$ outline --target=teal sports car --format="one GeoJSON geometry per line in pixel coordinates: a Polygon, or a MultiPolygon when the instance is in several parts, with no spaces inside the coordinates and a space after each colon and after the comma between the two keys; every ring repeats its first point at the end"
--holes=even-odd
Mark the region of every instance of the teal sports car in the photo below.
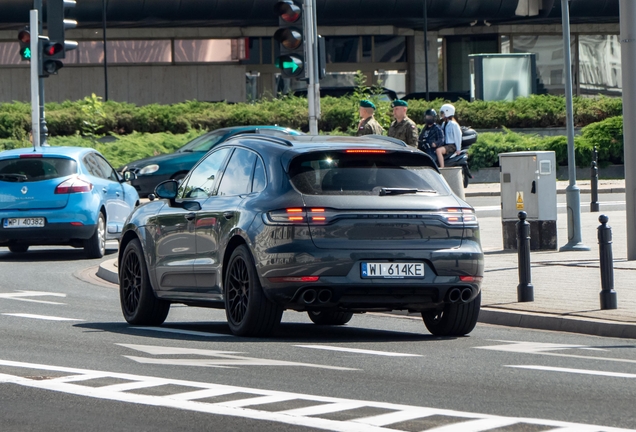
{"type": "Polygon", "coordinates": [[[129,183],[137,190],[140,197],[146,197],[154,192],[155,187],[163,181],[170,179],[182,180],[190,170],[210,149],[234,136],[241,134],[257,134],[272,135],[281,137],[303,135],[300,131],[278,126],[238,126],[218,129],[205,134],[189,142],[172,154],[165,154],[142,159],[131,162],[118,170],[123,174],[127,171],[134,173],[137,177],[129,183]]]}

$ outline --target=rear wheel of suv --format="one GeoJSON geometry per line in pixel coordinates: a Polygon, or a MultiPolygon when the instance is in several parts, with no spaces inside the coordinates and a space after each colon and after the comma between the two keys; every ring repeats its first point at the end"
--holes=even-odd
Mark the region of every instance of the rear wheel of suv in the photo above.
{"type": "Polygon", "coordinates": [[[481,299],[481,292],[475,299],[468,303],[460,304],[446,304],[443,310],[425,311],[421,314],[424,322],[429,332],[436,336],[461,336],[470,333],[476,325],[480,309],[481,299]]]}
{"type": "Polygon", "coordinates": [[[267,336],[280,324],[283,308],[267,299],[262,289],[251,254],[245,245],[240,245],[233,252],[228,263],[224,284],[225,309],[229,326],[232,333],[238,336],[267,336]]]}
{"type": "Polygon", "coordinates": [[[353,313],[349,312],[335,311],[331,311],[327,310],[325,311],[308,311],[308,315],[312,322],[318,325],[345,325],[352,319],[353,313]]]}
{"type": "Polygon", "coordinates": [[[21,244],[15,244],[7,246],[12,253],[22,254],[27,252],[29,248],[29,245],[21,244]]]}
{"type": "Polygon", "coordinates": [[[126,245],[120,264],[119,279],[120,302],[124,317],[128,323],[135,325],[145,325],[158,326],[164,322],[169,312],[170,303],[157,298],[152,290],[141,244],[138,239],[134,239],[126,245]]]}
{"type": "Polygon", "coordinates": [[[105,242],[106,244],[105,235],[105,219],[104,214],[100,212],[99,214],[95,232],[89,239],[85,240],[84,247],[85,252],[88,258],[102,258],[105,254],[105,242]]]}

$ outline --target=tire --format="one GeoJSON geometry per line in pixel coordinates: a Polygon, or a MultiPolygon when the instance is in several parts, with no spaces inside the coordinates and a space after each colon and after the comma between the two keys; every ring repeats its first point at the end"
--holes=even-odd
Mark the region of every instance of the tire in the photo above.
{"type": "Polygon", "coordinates": [[[85,240],[84,245],[84,249],[87,257],[92,259],[97,258],[102,258],[105,254],[105,246],[106,242],[105,237],[106,232],[105,225],[106,227],[104,214],[101,211],[99,214],[95,232],[89,239],[85,240]]]}
{"type": "Polygon", "coordinates": [[[18,254],[22,254],[27,252],[29,248],[29,245],[21,244],[15,244],[7,246],[9,247],[10,252],[18,254]]]}
{"type": "Polygon", "coordinates": [[[119,288],[121,309],[127,322],[133,325],[140,325],[159,326],[166,320],[170,307],[170,303],[157,298],[151,286],[141,244],[137,238],[127,244],[120,263],[119,276],[119,288]]]}
{"type": "Polygon", "coordinates": [[[438,336],[462,336],[468,334],[475,328],[479,314],[481,302],[481,292],[474,300],[468,303],[460,304],[446,304],[442,311],[428,311],[422,312],[422,317],[425,325],[431,334],[438,336]]]}
{"type": "Polygon", "coordinates": [[[348,323],[353,317],[353,313],[349,312],[334,311],[330,311],[307,311],[308,315],[312,322],[318,325],[344,325],[348,323]]]}
{"type": "Polygon", "coordinates": [[[240,245],[233,252],[228,262],[224,283],[225,310],[230,329],[233,334],[239,336],[266,336],[272,333],[280,323],[282,316],[283,308],[266,298],[262,289],[252,257],[246,245],[240,245]]]}

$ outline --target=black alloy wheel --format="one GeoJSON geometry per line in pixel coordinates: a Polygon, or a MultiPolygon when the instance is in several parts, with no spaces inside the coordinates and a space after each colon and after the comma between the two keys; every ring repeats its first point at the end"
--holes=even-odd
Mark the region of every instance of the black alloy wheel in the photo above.
{"type": "Polygon", "coordinates": [[[265,297],[249,249],[244,245],[240,245],[233,252],[228,263],[224,284],[225,309],[229,326],[233,334],[240,336],[265,336],[271,334],[281,321],[283,311],[282,307],[272,302],[265,297]]]}
{"type": "Polygon", "coordinates": [[[430,333],[436,336],[462,336],[468,334],[475,328],[479,314],[481,302],[481,292],[475,299],[467,303],[460,303],[446,304],[443,310],[424,311],[421,314],[426,327],[430,333]]]}
{"type": "Polygon", "coordinates": [[[161,325],[165,320],[169,311],[170,303],[156,297],[151,286],[141,244],[137,238],[127,244],[120,264],[119,276],[120,294],[120,301],[123,314],[127,322],[134,325],[161,325]]]}
{"type": "Polygon", "coordinates": [[[353,316],[352,312],[335,311],[329,310],[323,311],[308,311],[308,315],[312,322],[318,325],[345,325],[351,320],[353,316]]]}

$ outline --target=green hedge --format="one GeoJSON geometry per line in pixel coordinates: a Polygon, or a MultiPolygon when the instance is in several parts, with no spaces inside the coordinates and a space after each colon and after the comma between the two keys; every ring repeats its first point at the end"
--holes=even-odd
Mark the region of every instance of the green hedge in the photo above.
{"type": "MultiPolygon", "coordinates": [[[[94,96],[76,102],[52,103],[46,104],[46,118],[51,136],[70,136],[79,133],[104,134],[113,133],[124,135],[134,132],[183,134],[192,129],[205,129],[210,130],[222,127],[242,125],[276,124],[297,129],[308,130],[307,99],[295,97],[236,104],[189,101],[171,105],[159,105],[155,104],[142,106],[119,102],[101,102],[94,96]]],[[[565,125],[565,98],[558,96],[536,95],[511,102],[460,101],[455,104],[460,123],[478,129],[540,127],[561,127],[565,125]]],[[[358,118],[357,99],[324,97],[321,101],[322,114],[319,129],[324,132],[337,131],[353,133],[358,118]]],[[[585,126],[622,113],[621,98],[598,97],[594,98],[574,98],[575,122],[576,126],[585,126]]],[[[30,127],[30,106],[25,103],[0,103],[0,138],[24,139],[30,127]]],[[[422,124],[425,110],[432,107],[438,109],[445,102],[441,100],[430,102],[415,100],[409,102],[409,117],[422,124]]],[[[391,121],[389,102],[378,102],[378,111],[376,116],[387,130],[391,121]]]]}
{"type": "MultiPolygon", "coordinates": [[[[507,130],[501,133],[483,133],[479,135],[478,140],[469,150],[470,164],[472,169],[477,169],[498,166],[498,153],[533,150],[532,151],[550,150],[555,152],[556,160],[559,165],[567,165],[567,140],[566,136],[542,137],[537,135],[519,134],[507,130]]],[[[577,165],[581,167],[591,166],[592,152],[594,145],[598,149],[600,166],[623,163],[623,116],[617,116],[586,126],[582,131],[581,135],[575,137],[575,157],[577,165]]]]}

